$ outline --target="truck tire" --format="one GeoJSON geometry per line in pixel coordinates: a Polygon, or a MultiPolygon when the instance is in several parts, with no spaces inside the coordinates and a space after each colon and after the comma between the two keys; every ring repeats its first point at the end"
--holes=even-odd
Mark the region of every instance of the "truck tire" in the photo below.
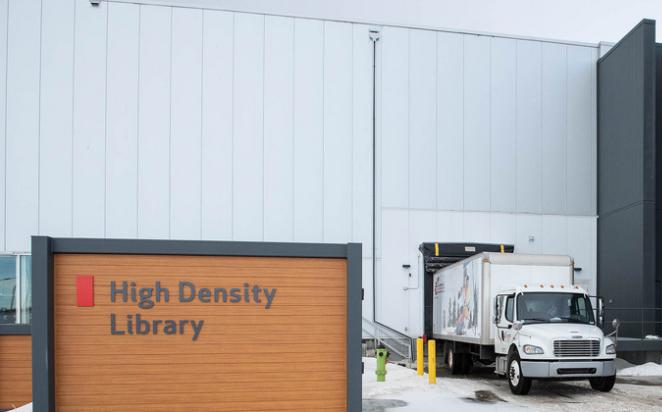
{"type": "Polygon", "coordinates": [[[512,393],[518,395],[527,395],[531,387],[532,380],[523,376],[522,371],[520,357],[516,351],[512,351],[508,357],[506,376],[512,393]]]}
{"type": "Polygon", "coordinates": [[[448,358],[447,362],[452,375],[457,375],[463,373],[463,354],[457,354],[453,348],[449,348],[448,353],[448,358]]]}
{"type": "Polygon", "coordinates": [[[589,379],[591,387],[595,390],[603,392],[610,392],[613,387],[615,383],[616,375],[612,376],[596,378],[591,378],[589,379]]]}

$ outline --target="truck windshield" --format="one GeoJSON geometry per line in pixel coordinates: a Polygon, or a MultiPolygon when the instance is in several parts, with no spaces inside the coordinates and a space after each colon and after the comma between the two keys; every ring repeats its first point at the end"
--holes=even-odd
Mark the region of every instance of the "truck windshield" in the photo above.
{"type": "Polygon", "coordinates": [[[526,322],[561,322],[591,324],[595,324],[590,300],[586,295],[574,293],[548,293],[533,292],[529,293],[523,293],[518,296],[517,303],[517,319],[526,322]]]}

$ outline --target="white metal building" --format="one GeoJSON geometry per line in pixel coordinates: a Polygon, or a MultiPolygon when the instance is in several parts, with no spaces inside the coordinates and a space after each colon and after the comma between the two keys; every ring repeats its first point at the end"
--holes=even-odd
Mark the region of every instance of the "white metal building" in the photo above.
{"type": "Polygon", "coordinates": [[[364,316],[372,319],[373,177],[376,191],[376,320],[414,336],[422,333],[422,303],[416,259],[417,245],[424,241],[511,242],[519,252],[570,254],[578,265],[577,281],[594,293],[596,274],[596,74],[599,46],[431,30],[229,12],[219,10],[168,6],[168,0],[143,5],[111,0],[92,6],[89,0],[0,0],[0,252],[29,252],[31,235],[125,238],[151,238],[363,243],[365,300],[364,316]],[[373,44],[368,31],[379,30],[376,53],[376,177],[373,173],[373,44]]]}

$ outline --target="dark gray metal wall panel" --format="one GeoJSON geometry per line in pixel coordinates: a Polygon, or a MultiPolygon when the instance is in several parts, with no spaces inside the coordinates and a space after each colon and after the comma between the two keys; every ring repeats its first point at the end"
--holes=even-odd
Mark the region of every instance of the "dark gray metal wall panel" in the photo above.
{"type": "MultiPolygon", "coordinates": [[[[605,297],[608,307],[615,308],[656,307],[656,181],[655,100],[656,66],[655,21],[645,19],[598,61],[598,293],[605,297]]],[[[608,312],[609,317],[631,320],[640,317],[639,312],[608,312]]],[[[625,324],[622,331],[627,335],[638,336],[642,331],[640,325],[625,324]]]]}
{"type": "Polygon", "coordinates": [[[604,56],[598,63],[598,130],[599,134],[598,155],[598,215],[604,215],[625,207],[645,200],[654,201],[654,183],[655,179],[654,160],[655,152],[651,148],[654,131],[650,126],[650,121],[655,119],[650,104],[652,97],[650,86],[654,83],[654,47],[655,25],[654,21],[644,20],[604,56]]]}
{"type": "MultiPolygon", "coordinates": [[[[656,165],[662,165],[662,144],[657,144],[657,136],[662,137],[662,44],[656,44],[656,88],[655,92],[656,96],[655,102],[656,122],[656,165]]],[[[656,239],[661,239],[660,241],[656,242],[656,256],[662,256],[662,200],[658,198],[662,196],[662,166],[658,166],[656,170],[656,197],[658,197],[656,204],[656,239]]],[[[662,264],[658,264],[656,271],[656,280],[655,289],[657,294],[656,305],[657,308],[662,308],[662,264]]],[[[659,335],[662,334],[662,311],[656,311],[655,316],[658,323],[655,334],[659,335]]]]}
{"type": "MultiPolygon", "coordinates": [[[[609,245],[609,253],[605,253],[605,248],[600,249],[599,258],[600,262],[600,273],[599,294],[603,296],[608,307],[606,328],[610,329],[611,319],[616,318],[626,321],[639,321],[641,314],[637,311],[618,311],[613,308],[628,308],[653,307],[655,299],[654,282],[654,271],[650,270],[650,265],[654,265],[654,256],[647,244],[652,240],[645,238],[645,233],[652,235],[653,231],[642,231],[646,221],[652,219],[655,212],[652,204],[647,202],[630,207],[619,212],[600,218],[598,229],[598,244],[609,245]]],[[[637,336],[642,332],[639,325],[624,324],[621,330],[623,336],[637,336]]]]}

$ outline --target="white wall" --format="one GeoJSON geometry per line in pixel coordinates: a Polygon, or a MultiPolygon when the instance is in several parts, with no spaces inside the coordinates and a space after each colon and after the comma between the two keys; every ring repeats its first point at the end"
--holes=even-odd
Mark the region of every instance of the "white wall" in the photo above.
{"type": "MultiPolygon", "coordinates": [[[[0,251],[29,251],[29,235],[96,237],[343,242],[363,242],[365,303],[364,316],[372,318],[372,45],[367,25],[188,8],[105,2],[94,8],[88,0],[0,1],[0,44],[0,111],[0,251]]],[[[421,299],[401,287],[417,288],[416,249],[421,241],[487,241],[515,243],[518,250],[574,254],[587,279],[595,274],[595,67],[597,48],[431,31],[384,27],[378,44],[377,119],[377,182],[378,319],[413,334],[418,333],[421,299]],[[412,278],[402,267],[403,263],[413,264],[412,278]]]]}
{"type": "Polygon", "coordinates": [[[514,244],[517,253],[571,254],[582,269],[576,280],[595,293],[596,264],[596,90],[595,65],[599,51],[594,47],[400,28],[386,27],[382,31],[378,58],[380,71],[378,160],[381,172],[379,193],[381,233],[377,253],[380,262],[378,279],[377,319],[413,336],[422,334],[422,301],[420,295],[416,252],[419,243],[441,241],[503,243],[514,244]]]}

